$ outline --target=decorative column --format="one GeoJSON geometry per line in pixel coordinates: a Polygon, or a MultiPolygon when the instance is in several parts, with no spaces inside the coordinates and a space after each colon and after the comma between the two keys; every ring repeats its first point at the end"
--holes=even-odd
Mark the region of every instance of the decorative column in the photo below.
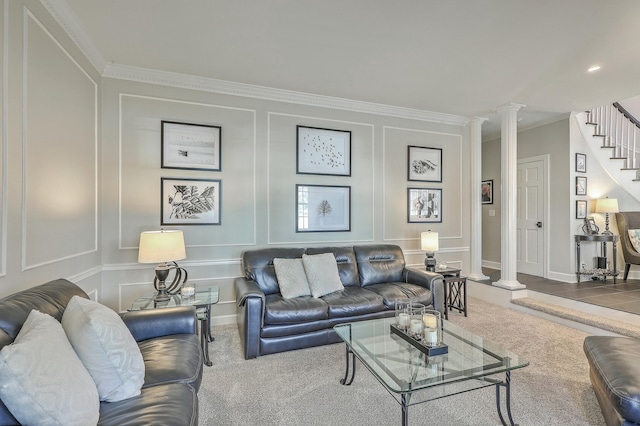
{"type": "Polygon", "coordinates": [[[501,114],[501,221],[501,279],[492,285],[512,290],[527,288],[517,280],[517,159],[517,112],[525,105],[510,103],[498,108],[497,112],[501,114]]]}
{"type": "Polygon", "coordinates": [[[481,127],[486,118],[477,117],[469,121],[470,155],[470,179],[471,189],[470,193],[472,198],[471,203],[471,218],[470,229],[471,233],[470,242],[470,271],[468,278],[474,280],[485,280],[490,279],[482,273],[482,213],[481,192],[482,150],[481,127]]]}

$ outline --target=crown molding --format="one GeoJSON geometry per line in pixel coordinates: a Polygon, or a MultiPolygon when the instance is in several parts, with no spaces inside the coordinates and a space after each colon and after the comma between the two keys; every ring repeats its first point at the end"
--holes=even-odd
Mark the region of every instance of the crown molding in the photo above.
{"type": "Polygon", "coordinates": [[[107,63],[105,58],[87,36],[86,32],[71,9],[68,5],[65,0],[40,0],[43,5],[55,19],[62,28],[78,47],[100,74],[102,73],[107,63]]]}
{"type": "Polygon", "coordinates": [[[147,83],[223,94],[261,99],[265,100],[298,104],[372,114],[462,126],[466,126],[469,121],[468,117],[386,105],[293,91],[202,77],[115,64],[107,64],[102,74],[103,77],[147,83]]]}

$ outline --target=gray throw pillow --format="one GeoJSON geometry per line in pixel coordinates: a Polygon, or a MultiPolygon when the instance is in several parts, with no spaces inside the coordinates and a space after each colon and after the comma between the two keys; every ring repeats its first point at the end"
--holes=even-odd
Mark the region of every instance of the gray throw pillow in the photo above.
{"type": "Polygon", "coordinates": [[[281,295],[285,298],[292,298],[311,295],[309,286],[301,258],[290,259],[274,258],[274,264],[275,270],[281,295]]]}
{"type": "Polygon", "coordinates": [[[324,253],[315,255],[303,255],[302,260],[313,298],[318,298],[327,294],[345,289],[340,279],[337,263],[335,256],[331,253],[324,253]]]}

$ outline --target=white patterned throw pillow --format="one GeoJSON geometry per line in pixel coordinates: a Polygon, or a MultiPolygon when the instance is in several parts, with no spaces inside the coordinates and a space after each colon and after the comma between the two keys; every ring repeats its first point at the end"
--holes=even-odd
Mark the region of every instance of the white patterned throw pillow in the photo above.
{"type": "Polygon", "coordinates": [[[636,252],[640,253],[640,229],[629,229],[628,232],[630,240],[636,252]]]}
{"type": "Polygon", "coordinates": [[[332,253],[323,253],[315,255],[303,255],[302,260],[311,291],[312,297],[317,298],[344,289],[343,285],[340,279],[336,258],[332,253]]]}
{"type": "Polygon", "coordinates": [[[139,395],[144,382],[145,368],[141,352],[135,340],[119,315],[109,308],[94,301],[74,295],[68,304],[62,318],[62,325],[75,351],[96,384],[101,401],[115,402],[139,395]]]}
{"type": "Polygon", "coordinates": [[[311,294],[309,286],[302,261],[302,259],[298,258],[293,259],[275,258],[274,261],[275,272],[277,277],[280,292],[284,298],[293,298],[312,295],[311,294]]]}
{"type": "Polygon", "coordinates": [[[36,310],[32,310],[13,343],[0,349],[0,397],[14,417],[23,425],[50,425],[79,426],[96,425],[99,418],[99,398],[95,384],[70,344],[60,323],[53,317],[36,310]]]}

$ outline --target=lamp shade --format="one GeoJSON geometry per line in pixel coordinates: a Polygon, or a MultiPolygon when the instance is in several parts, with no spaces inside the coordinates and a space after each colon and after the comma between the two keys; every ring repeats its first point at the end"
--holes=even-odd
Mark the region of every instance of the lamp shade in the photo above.
{"type": "Polygon", "coordinates": [[[438,232],[427,231],[421,233],[421,250],[428,252],[434,252],[439,250],[439,241],[438,232]]]}
{"type": "Polygon", "coordinates": [[[619,211],[618,203],[617,199],[613,198],[605,198],[599,199],[596,201],[595,213],[615,213],[619,211]]]}
{"type": "Polygon", "coordinates": [[[150,231],[142,232],[140,236],[138,263],[160,263],[184,259],[186,258],[186,253],[184,241],[183,232],[178,230],[163,230],[159,231],[150,231]]]}

